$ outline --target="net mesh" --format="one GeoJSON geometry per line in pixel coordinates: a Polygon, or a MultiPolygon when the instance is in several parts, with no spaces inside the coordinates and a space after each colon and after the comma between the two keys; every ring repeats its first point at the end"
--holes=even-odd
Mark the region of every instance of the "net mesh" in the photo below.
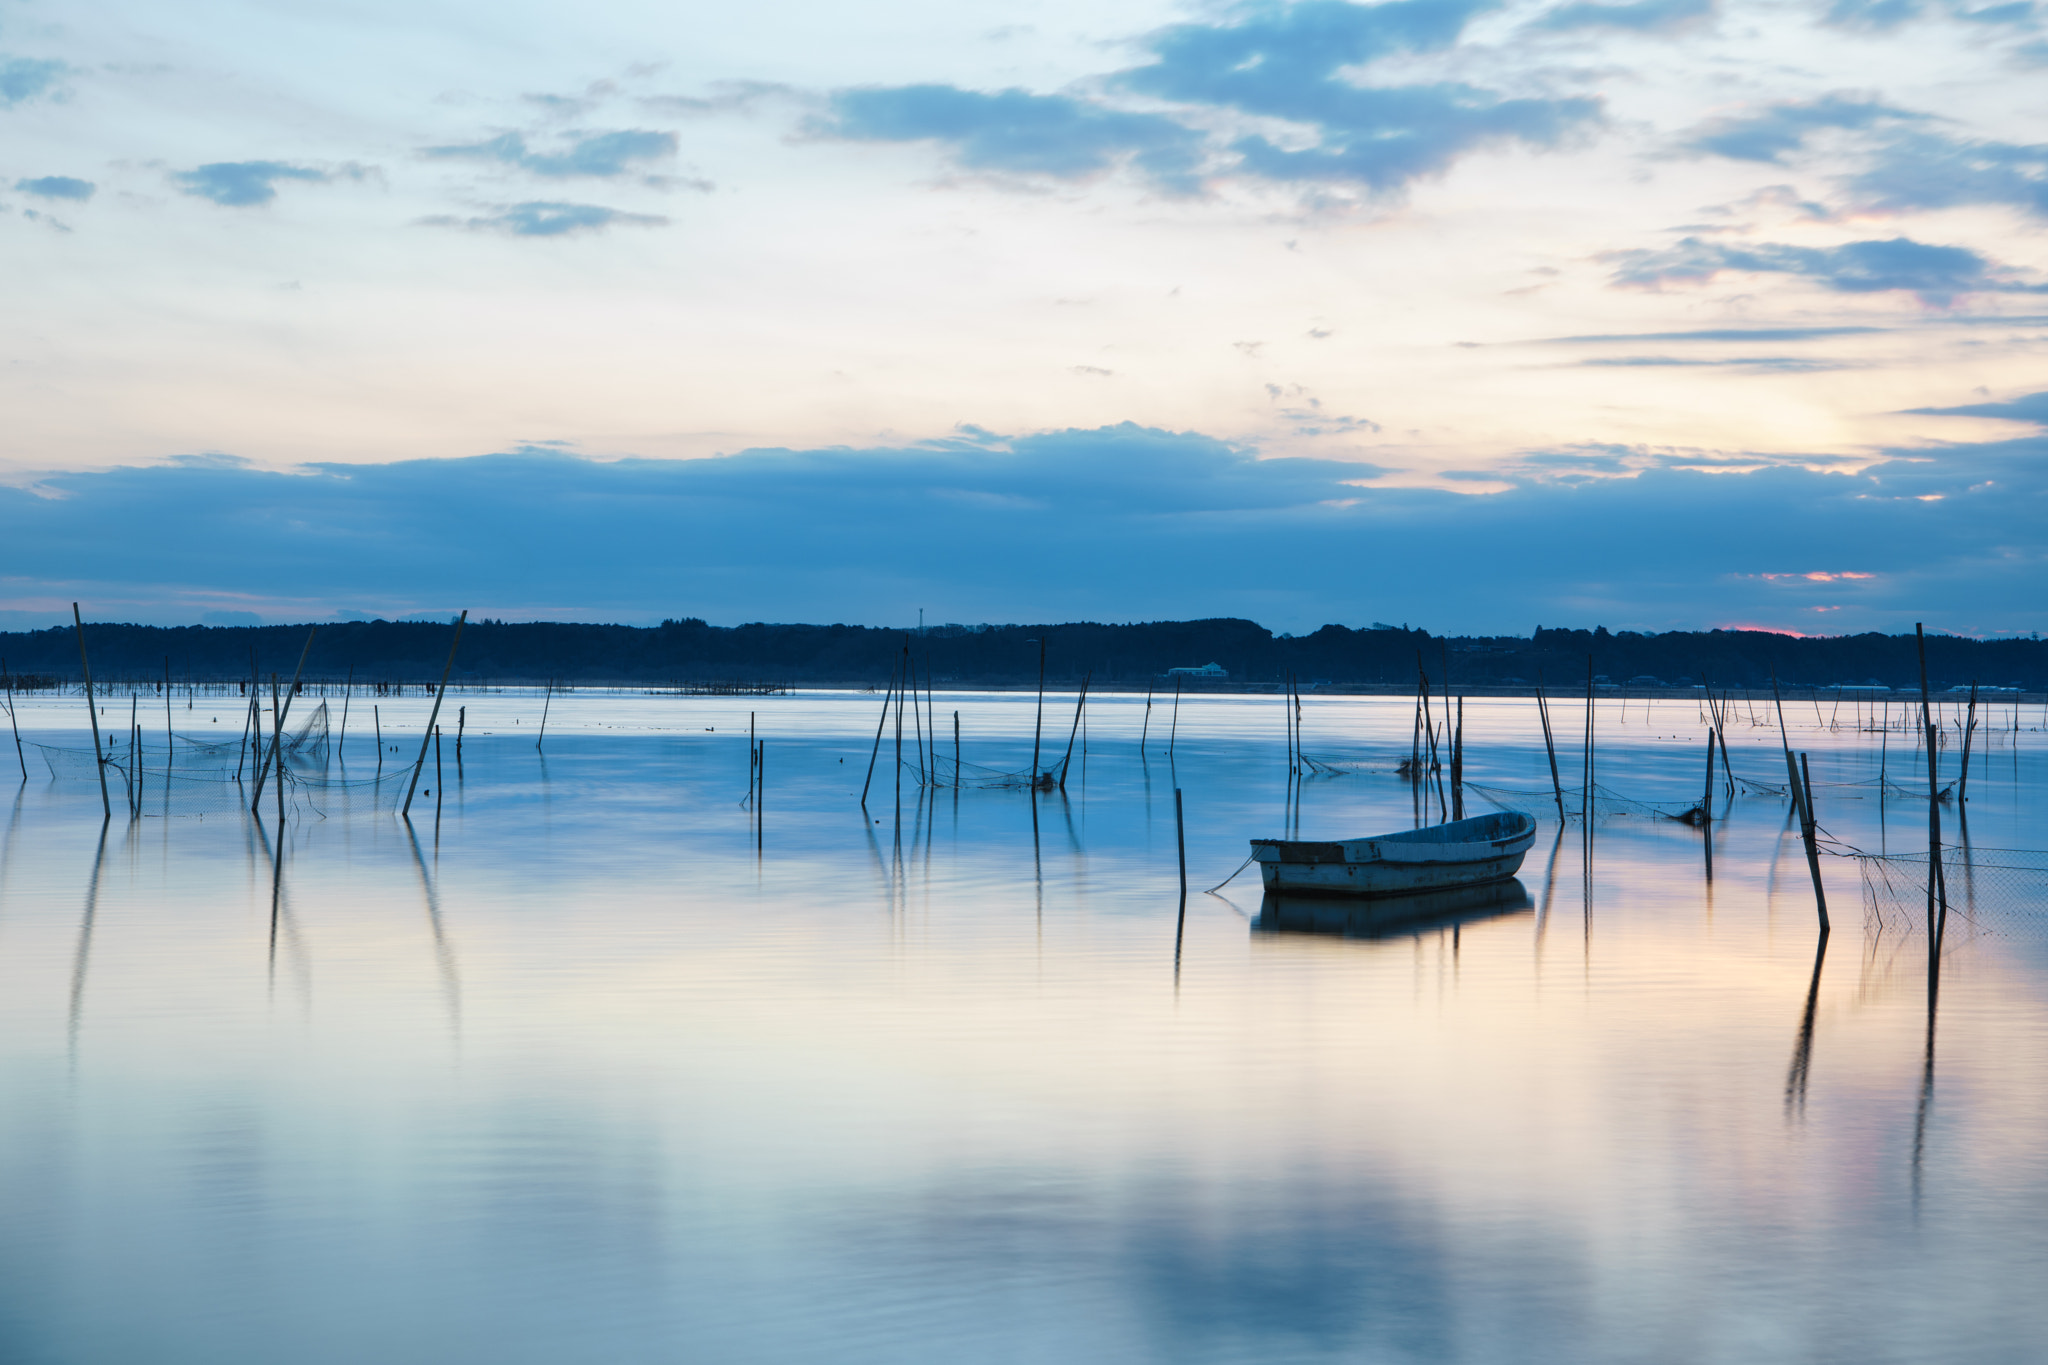
{"type": "MultiPolygon", "coordinates": [[[[96,783],[103,767],[111,799],[142,816],[197,816],[249,809],[260,800],[264,809],[274,809],[276,770],[257,776],[272,765],[271,742],[251,736],[248,727],[234,740],[173,732],[102,736],[106,747],[97,757],[91,746],[63,746],[24,741],[41,759],[53,782],[96,783]]],[[[402,803],[411,765],[393,765],[366,777],[351,777],[331,765],[330,711],[323,700],[295,722],[287,715],[279,767],[287,812],[323,818],[356,810],[389,810],[402,803]]]]}

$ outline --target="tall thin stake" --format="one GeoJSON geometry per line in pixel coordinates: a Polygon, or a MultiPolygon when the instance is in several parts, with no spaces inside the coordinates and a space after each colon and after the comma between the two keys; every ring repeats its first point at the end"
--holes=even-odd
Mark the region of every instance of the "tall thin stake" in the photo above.
{"type": "Polygon", "coordinates": [[[873,773],[879,752],[879,742],[886,724],[897,681],[897,673],[893,670],[884,698],[884,702],[878,721],[870,763],[864,782],[860,800],[861,808],[865,810],[873,773]]]}
{"type": "MultiPolygon", "coordinates": [[[[276,762],[278,773],[282,772],[281,744],[283,720],[287,719],[291,703],[298,690],[304,663],[318,627],[312,627],[309,632],[294,674],[292,687],[283,700],[283,709],[273,729],[271,758],[276,762]]],[[[260,800],[266,768],[259,768],[252,800],[252,812],[255,800],[260,800]]],[[[275,692],[275,676],[272,687],[275,692]]]]}
{"type": "Polygon", "coordinates": [[[14,687],[7,670],[4,658],[0,658],[0,682],[4,682],[6,693],[8,711],[23,782],[28,778],[13,700],[14,687]]]}
{"type": "Polygon", "coordinates": [[[1046,641],[1042,636],[1039,641],[1041,648],[1039,664],[1036,719],[1034,729],[1034,744],[1031,774],[1031,784],[1035,791],[1039,780],[1039,767],[1041,747],[1046,653],[1046,641]]]}
{"type": "Polygon", "coordinates": [[[1153,702],[1153,684],[1148,681],[1148,688],[1144,714],[1141,729],[1141,755],[1145,752],[1146,742],[1149,732],[1149,717],[1153,702]]]}
{"type": "Polygon", "coordinates": [[[105,759],[102,750],[94,692],[83,634],[78,604],[74,602],[74,620],[81,656],[81,663],[96,755],[96,768],[98,772],[103,801],[103,823],[111,820],[111,805],[104,771],[105,759]]]}
{"type": "Polygon", "coordinates": [[[536,744],[537,750],[541,749],[544,739],[546,725],[551,704],[553,686],[552,679],[548,679],[546,686],[546,691],[544,697],[544,712],[536,744]]]}
{"type": "Polygon", "coordinates": [[[401,814],[407,816],[425,759],[428,743],[434,734],[440,708],[444,698],[448,678],[467,614],[465,609],[458,619],[444,671],[430,716],[427,731],[423,736],[421,749],[409,784],[407,796],[401,814]]]}
{"type": "Polygon", "coordinates": [[[1547,703],[1542,686],[1540,670],[1537,692],[1539,716],[1543,730],[1556,803],[1561,823],[1566,820],[1567,816],[1563,799],[1552,728],[1547,710],[1547,703]]]}
{"type": "MultiPolygon", "coordinates": [[[[166,732],[167,742],[166,759],[167,775],[171,766],[174,747],[172,729],[170,659],[165,655],[164,664],[164,697],[166,716],[166,732]]],[[[168,795],[168,778],[166,791],[168,795]]]]}
{"type": "Polygon", "coordinates": [[[352,691],[353,663],[349,669],[344,692],[344,708],[336,750],[337,758],[341,758],[345,744],[346,728],[352,691]]]}
{"type": "Polygon", "coordinates": [[[1071,759],[1075,736],[1078,730],[1092,675],[1092,668],[1084,676],[1084,680],[1077,698],[1076,711],[1070,731],[1069,742],[1062,760],[1058,782],[1058,788],[1064,793],[1068,769],[1071,759]]]}

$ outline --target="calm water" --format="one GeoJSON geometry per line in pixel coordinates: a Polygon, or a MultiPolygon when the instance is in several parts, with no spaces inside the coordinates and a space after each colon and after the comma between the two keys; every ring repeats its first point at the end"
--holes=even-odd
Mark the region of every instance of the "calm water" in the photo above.
{"type": "MultiPolygon", "coordinates": [[[[2038,1361],[2048,1354],[2048,914],[2039,878],[1986,866],[1954,898],[1930,1057],[1926,942],[1917,905],[1869,907],[1856,860],[1824,859],[1835,925],[1817,980],[1813,894],[1782,798],[1738,797],[1714,830],[1712,882],[1701,831],[1655,818],[1600,821],[1589,876],[1578,831],[1546,822],[1506,911],[1379,938],[1272,930],[1253,872],[1206,896],[1286,810],[1282,712],[1271,697],[1183,702],[1172,754],[1138,755],[1143,699],[1094,701],[1064,800],[1006,789],[897,795],[885,756],[864,816],[857,805],[879,700],[845,695],[744,700],[580,696],[555,700],[544,757],[533,748],[536,698],[469,696],[464,761],[412,824],[295,787],[282,838],[192,789],[101,830],[90,769],[0,792],[0,1360],[29,1362],[1094,1361],[2038,1361]],[[745,797],[749,710],[768,743],[760,844],[745,797]],[[1177,959],[1174,787],[1185,791],[1190,895],[1177,959]]],[[[1306,749],[1354,770],[1305,784],[1297,819],[1305,838],[1407,827],[1407,701],[1309,699],[1306,749]]],[[[1823,824],[1856,847],[1925,848],[1925,804],[1879,798],[1877,735],[1824,728],[1805,702],[1793,743],[1811,752],[1823,824]]],[[[1635,796],[1689,800],[1702,787],[1703,731],[1691,703],[1601,704],[1600,781],[1635,796]]],[[[1973,848],[2047,849],[2048,735],[2030,727],[1973,761],[1973,848]]],[[[1527,790],[1548,784],[1539,731],[1526,702],[1467,704],[1470,779],[1527,790]]],[[[1030,762],[1030,698],[940,694],[940,729],[959,711],[966,760],[1016,770],[1030,762]]],[[[387,772],[413,756],[426,702],[381,701],[387,772]]],[[[81,745],[82,702],[25,702],[29,739],[81,745]]],[[[1735,726],[1737,775],[1782,781],[1776,732],[1735,726]]],[[[351,779],[377,767],[359,698],[343,755],[351,779]]],[[[174,713],[181,734],[240,726],[230,702],[174,713]]],[[[1892,734],[1887,769],[1916,782],[1912,737],[1892,734]]],[[[1580,711],[1556,710],[1575,781],[1580,711]]],[[[1049,711],[1047,751],[1064,748],[1071,699],[1049,711]]]]}

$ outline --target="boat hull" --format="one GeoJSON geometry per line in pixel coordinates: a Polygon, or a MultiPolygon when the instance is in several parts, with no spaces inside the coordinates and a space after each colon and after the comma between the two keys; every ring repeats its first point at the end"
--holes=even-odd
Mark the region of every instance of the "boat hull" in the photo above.
{"type": "Polygon", "coordinates": [[[1369,897],[1398,896],[1505,881],[1515,876],[1534,841],[1535,821],[1525,814],[1509,812],[1370,838],[1340,841],[1252,840],[1252,848],[1267,892],[1298,896],[1369,897]]]}

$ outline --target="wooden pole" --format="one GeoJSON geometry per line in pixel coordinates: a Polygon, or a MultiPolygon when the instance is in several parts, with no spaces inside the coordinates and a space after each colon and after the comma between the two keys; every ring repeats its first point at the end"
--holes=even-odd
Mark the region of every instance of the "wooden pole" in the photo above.
{"type": "Polygon", "coordinates": [[[536,744],[536,749],[540,750],[544,741],[545,729],[551,704],[552,690],[552,678],[547,680],[544,698],[544,711],[536,744]]]}
{"type": "Polygon", "coordinates": [[[467,614],[465,609],[458,618],[450,650],[428,723],[427,733],[423,735],[421,750],[417,759],[402,812],[402,816],[409,816],[409,810],[424,762],[428,743],[435,732],[439,710],[445,697],[447,682],[467,614]]]}
{"type": "Polygon", "coordinates": [[[911,708],[920,787],[929,787],[930,780],[925,739],[926,722],[922,691],[917,684],[914,660],[910,660],[911,708]]]}
{"type": "MultiPolygon", "coordinates": [[[[283,720],[287,719],[291,703],[297,691],[304,663],[318,627],[312,627],[309,632],[295,671],[291,690],[284,698],[282,713],[273,729],[271,758],[276,761],[278,772],[282,772],[281,743],[283,720]]],[[[265,769],[259,769],[252,801],[252,811],[256,800],[260,800],[263,787],[265,769]]],[[[275,690],[275,678],[273,678],[273,690],[275,690]]]]}
{"type": "Polygon", "coordinates": [[[1715,742],[1715,733],[1710,724],[1708,728],[1704,787],[1701,807],[1702,823],[1710,823],[1712,819],[1712,791],[1714,776],[1715,742]]]}
{"type": "Polygon", "coordinates": [[[1169,755],[1170,761],[1174,753],[1177,736],[1177,718],[1181,689],[1181,675],[1175,675],[1175,692],[1171,717],[1169,747],[1169,755]]]}
{"type": "Polygon", "coordinates": [[[1590,838],[1595,814],[1594,782],[1595,694],[1592,658],[1589,654],[1583,765],[1582,815],[1588,838],[1590,838]]]}
{"type": "Polygon", "coordinates": [[[380,707],[373,702],[373,726],[376,740],[378,756],[377,775],[381,777],[382,756],[384,748],[381,742],[381,726],[380,707]]]}
{"type": "Polygon", "coordinates": [[[879,742],[887,720],[891,703],[895,691],[897,676],[892,668],[892,674],[884,696],[884,703],[879,717],[868,771],[864,782],[860,800],[861,808],[865,810],[873,772],[879,753],[879,742]]]}
{"type": "Polygon", "coordinates": [[[1181,895],[1184,901],[1187,889],[1183,804],[1182,789],[1175,787],[1176,833],[1181,895]]]}
{"type": "Polygon", "coordinates": [[[103,824],[111,819],[111,805],[104,772],[105,757],[102,752],[93,687],[78,605],[74,602],[74,620],[81,656],[81,662],[95,751],[96,761],[103,801],[103,824]]]}
{"type": "Polygon", "coordinates": [[[1547,702],[1542,687],[1540,670],[1537,692],[1539,717],[1544,735],[1549,766],[1553,782],[1554,795],[1561,823],[1568,817],[1563,800],[1552,727],[1547,712],[1547,702]]]}
{"type": "Polygon", "coordinates": [[[1149,717],[1153,702],[1153,684],[1148,681],[1148,689],[1141,731],[1141,755],[1145,752],[1146,742],[1149,732],[1149,717]]]}
{"type": "Polygon", "coordinates": [[[901,652],[900,662],[902,673],[895,699],[894,754],[894,797],[897,815],[900,821],[903,728],[902,724],[904,695],[910,683],[908,672],[909,655],[906,642],[901,652]]]}
{"type": "Polygon", "coordinates": [[[0,658],[0,680],[4,680],[8,711],[23,782],[25,783],[28,777],[13,699],[14,689],[11,677],[7,672],[4,658],[0,658]]]}
{"type": "Polygon", "coordinates": [[[959,713],[957,709],[953,713],[953,726],[955,745],[955,761],[954,786],[957,791],[964,783],[964,777],[961,764],[961,751],[959,713]]]}
{"type": "Polygon", "coordinates": [[[1084,676],[1084,681],[1078,695],[1075,715],[1070,730],[1069,742],[1062,760],[1058,782],[1058,789],[1064,793],[1068,768],[1070,763],[1074,743],[1092,676],[1092,668],[1084,676]]]}
{"type": "Polygon", "coordinates": [[[1976,719],[1978,685],[1973,679],[1968,704],[1968,719],[1963,731],[1962,757],[1957,788],[1957,801],[1959,808],[1967,799],[1967,786],[1976,719]]]}
{"type": "Polygon", "coordinates": [[[275,800],[277,809],[280,856],[284,817],[284,794],[282,774],[283,757],[278,739],[281,733],[284,713],[278,698],[278,674],[273,672],[271,683],[273,703],[273,738],[272,755],[277,767],[275,778],[275,800]]]}
{"type": "MultiPolygon", "coordinates": [[[[172,729],[171,686],[169,658],[165,655],[164,664],[164,697],[166,716],[166,732],[167,742],[166,759],[167,775],[172,763],[174,743],[172,729]]],[[[168,784],[165,791],[168,795],[168,784]]]]}
{"type": "Polygon", "coordinates": [[[441,817],[444,788],[442,758],[441,735],[439,728],[435,726],[433,732],[434,754],[436,762],[435,811],[436,833],[437,838],[441,817]]]}
{"type": "Polygon", "coordinates": [[[1453,738],[1452,757],[1453,819],[1464,819],[1464,807],[1462,795],[1462,725],[1463,699],[1461,695],[1457,700],[1457,714],[1453,738]]]}
{"type": "Polygon", "coordinates": [[[458,708],[458,739],[456,753],[459,768],[462,762],[462,748],[464,732],[466,725],[466,705],[458,708]]]}
{"type": "Polygon", "coordinates": [[[1041,648],[1038,676],[1037,710],[1034,731],[1034,744],[1031,774],[1031,783],[1034,790],[1038,784],[1043,711],[1046,652],[1046,641],[1042,636],[1039,641],[1041,648]]]}
{"type": "Polygon", "coordinates": [[[764,825],[763,818],[765,799],[765,740],[757,746],[755,766],[756,778],[756,799],[754,805],[754,819],[756,828],[757,858],[762,850],[764,842],[764,825]]]}
{"type": "Polygon", "coordinates": [[[340,731],[336,746],[336,758],[341,758],[345,741],[346,727],[352,693],[353,665],[351,663],[345,684],[344,697],[344,710],[341,722],[340,731]]]}
{"type": "Polygon", "coordinates": [[[1802,752],[1797,777],[1800,790],[1804,840],[1810,872],[1815,892],[1820,929],[1824,934],[1830,930],[1830,924],[1820,868],[1817,845],[1817,821],[1814,812],[1810,771],[1806,754],[1802,752]]]}
{"type": "Polygon", "coordinates": [[[1924,630],[1924,623],[1916,623],[1916,643],[1918,652],[1922,714],[1922,732],[1925,743],[1929,793],[1929,861],[1927,905],[1930,960],[1930,980],[1938,965],[1937,896],[1941,913],[1945,916],[1945,888],[1940,885],[1942,878],[1940,823],[1937,762],[1938,748],[1936,732],[1932,717],[1926,668],[1924,630]]]}

